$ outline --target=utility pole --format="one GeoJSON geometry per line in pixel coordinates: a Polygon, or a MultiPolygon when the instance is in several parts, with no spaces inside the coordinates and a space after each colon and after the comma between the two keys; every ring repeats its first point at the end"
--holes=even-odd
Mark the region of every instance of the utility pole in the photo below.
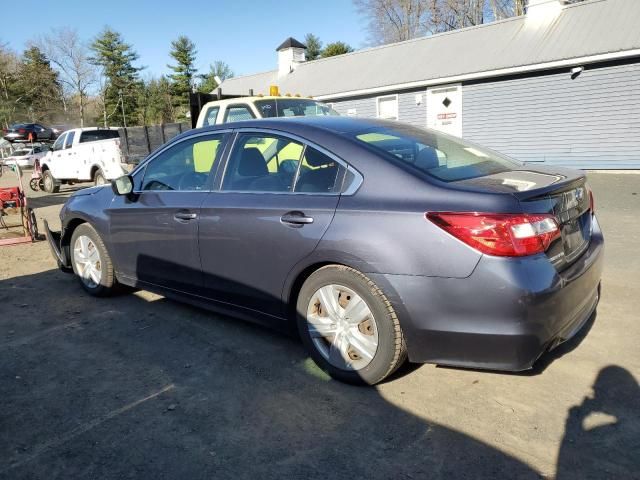
{"type": "Polygon", "coordinates": [[[122,112],[123,118],[123,125],[125,129],[127,127],[126,122],[126,118],[124,104],[122,89],[119,89],[118,94],[119,92],[119,98],[121,105],[122,112]]]}

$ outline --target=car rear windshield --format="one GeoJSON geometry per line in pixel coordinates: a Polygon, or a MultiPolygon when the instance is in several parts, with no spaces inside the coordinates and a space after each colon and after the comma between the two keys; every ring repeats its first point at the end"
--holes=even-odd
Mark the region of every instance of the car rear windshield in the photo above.
{"type": "Polygon", "coordinates": [[[31,152],[30,150],[24,149],[22,150],[17,150],[12,153],[12,156],[18,157],[19,156],[26,156],[30,154],[31,152]]]}
{"type": "Polygon", "coordinates": [[[317,116],[338,115],[338,113],[329,106],[310,99],[300,99],[296,98],[286,99],[279,98],[277,99],[268,99],[255,101],[255,105],[261,113],[262,118],[303,116],[317,116]]]}
{"type": "Polygon", "coordinates": [[[354,134],[355,139],[363,143],[373,150],[413,171],[428,175],[442,181],[449,182],[475,178],[507,171],[522,166],[519,162],[477,145],[431,130],[424,130],[406,125],[376,128],[354,134]]]}
{"type": "Polygon", "coordinates": [[[80,138],[79,142],[82,143],[90,142],[109,139],[119,138],[119,134],[117,130],[92,130],[82,132],[80,138]]]}

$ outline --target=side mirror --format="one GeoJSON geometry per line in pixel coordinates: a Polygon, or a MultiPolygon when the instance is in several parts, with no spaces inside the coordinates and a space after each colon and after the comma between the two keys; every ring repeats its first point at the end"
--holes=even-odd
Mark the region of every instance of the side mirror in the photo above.
{"type": "Polygon", "coordinates": [[[112,188],[115,194],[120,196],[125,195],[129,195],[133,190],[133,181],[130,176],[126,175],[118,178],[111,181],[112,188]]]}

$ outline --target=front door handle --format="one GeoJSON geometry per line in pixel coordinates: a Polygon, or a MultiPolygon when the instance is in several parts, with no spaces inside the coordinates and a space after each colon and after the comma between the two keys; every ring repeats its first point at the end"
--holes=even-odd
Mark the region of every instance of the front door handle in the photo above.
{"type": "Polygon", "coordinates": [[[181,222],[193,220],[197,218],[197,214],[196,213],[188,212],[179,212],[175,214],[174,215],[174,219],[181,222]]]}
{"type": "Polygon", "coordinates": [[[285,214],[281,216],[281,222],[290,226],[299,227],[308,224],[312,224],[314,221],[313,217],[306,216],[303,212],[297,211],[293,211],[285,214]]]}

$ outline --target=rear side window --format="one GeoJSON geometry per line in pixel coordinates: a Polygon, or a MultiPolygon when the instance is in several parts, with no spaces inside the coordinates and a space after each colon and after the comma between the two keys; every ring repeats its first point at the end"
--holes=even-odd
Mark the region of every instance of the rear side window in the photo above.
{"type": "Polygon", "coordinates": [[[354,134],[355,139],[359,141],[389,160],[396,162],[415,172],[425,174],[445,182],[457,181],[495,174],[519,167],[520,163],[487,149],[441,133],[419,129],[411,126],[398,124],[398,127],[386,127],[369,130],[354,134]]]}
{"type": "Polygon", "coordinates": [[[75,135],[75,131],[70,131],[67,135],[64,148],[67,149],[72,147],[73,140],[75,135]]]}
{"type": "Polygon", "coordinates": [[[217,116],[219,111],[219,107],[217,106],[212,106],[214,107],[209,107],[206,111],[202,127],[203,126],[215,125],[216,123],[217,116]]]}
{"type": "Polygon", "coordinates": [[[309,146],[305,150],[300,168],[300,172],[295,187],[294,191],[299,192],[331,193],[339,191],[338,180],[342,178],[341,174],[343,167],[330,157],[309,146]]]}
{"type": "Polygon", "coordinates": [[[109,139],[119,138],[119,134],[117,130],[92,130],[88,131],[81,132],[79,143],[83,143],[102,140],[109,139]]]}
{"type": "Polygon", "coordinates": [[[303,150],[302,144],[287,138],[265,134],[263,135],[245,134],[239,136],[229,161],[223,182],[223,190],[251,192],[263,191],[280,192],[291,192],[303,150]]]}
{"type": "Polygon", "coordinates": [[[248,106],[240,105],[234,105],[228,107],[225,115],[225,123],[230,122],[243,121],[250,120],[254,118],[254,116],[248,106]]]}

